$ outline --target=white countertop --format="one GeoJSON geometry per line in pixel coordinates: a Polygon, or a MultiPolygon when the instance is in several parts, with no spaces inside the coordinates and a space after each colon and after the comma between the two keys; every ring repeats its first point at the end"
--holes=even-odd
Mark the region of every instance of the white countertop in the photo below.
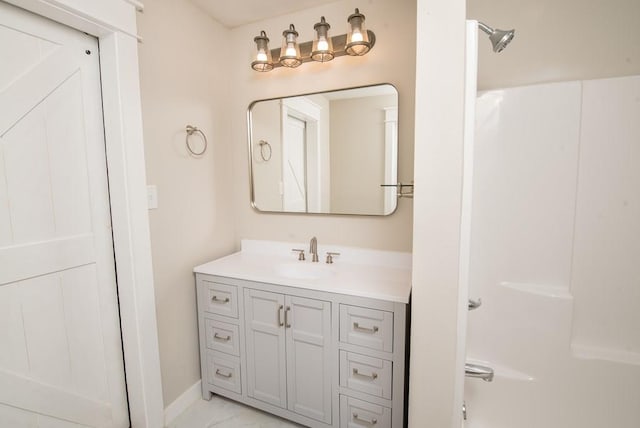
{"type": "Polygon", "coordinates": [[[241,251],[194,268],[194,272],[199,273],[315,290],[403,303],[408,303],[411,289],[411,253],[381,251],[341,246],[318,245],[319,263],[312,263],[309,253],[306,261],[297,261],[297,253],[290,251],[293,247],[308,250],[308,244],[270,241],[243,240],[241,251]],[[334,264],[325,264],[326,251],[339,252],[341,256],[334,256],[334,264]]]}

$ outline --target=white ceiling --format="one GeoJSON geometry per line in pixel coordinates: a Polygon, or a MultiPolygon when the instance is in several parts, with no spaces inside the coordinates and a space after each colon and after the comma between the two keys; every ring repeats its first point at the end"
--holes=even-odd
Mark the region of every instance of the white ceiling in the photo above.
{"type": "Polygon", "coordinates": [[[233,1],[225,0],[191,0],[201,7],[212,17],[225,26],[231,28],[245,24],[306,9],[314,6],[334,2],[337,0],[237,0],[233,1]]]}

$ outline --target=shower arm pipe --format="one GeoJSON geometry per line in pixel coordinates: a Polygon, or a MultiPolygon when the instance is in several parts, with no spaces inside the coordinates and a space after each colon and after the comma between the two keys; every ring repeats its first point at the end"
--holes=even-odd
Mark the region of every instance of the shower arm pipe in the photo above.
{"type": "Polygon", "coordinates": [[[478,27],[487,34],[490,35],[493,33],[493,29],[482,22],[481,21],[477,21],[478,27]]]}

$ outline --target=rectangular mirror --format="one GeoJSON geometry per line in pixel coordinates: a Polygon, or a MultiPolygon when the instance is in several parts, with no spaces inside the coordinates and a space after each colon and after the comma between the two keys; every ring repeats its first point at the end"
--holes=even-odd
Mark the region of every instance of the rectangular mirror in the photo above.
{"type": "Polygon", "coordinates": [[[397,184],[398,146],[398,92],[390,83],[370,86],[296,96],[256,101],[249,106],[249,144],[251,191],[251,203],[257,211],[326,214],[389,215],[395,211],[397,204],[397,188],[381,186],[397,184]]]}

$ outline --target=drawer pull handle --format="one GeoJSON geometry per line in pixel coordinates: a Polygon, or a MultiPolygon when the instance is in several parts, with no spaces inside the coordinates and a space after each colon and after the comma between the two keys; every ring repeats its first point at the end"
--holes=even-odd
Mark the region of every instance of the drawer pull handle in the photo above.
{"type": "Polygon", "coordinates": [[[358,322],[354,322],[353,324],[353,328],[356,330],[358,330],[369,333],[373,334],[378,332],[379,330],[380,329],[376,326],[374,326],[371,328],[361,327],[358,322]]]}
{"type": "Polygon", "coordinates": [[[231,337],[230,335],[226,336],[220,336],[216,331],[214,334],[214,338],[219,340],[228,341],[232,338],[231,337]]]}
{"type": "Polygon", "coordinates": [[[377,419],[373,418],[369,420],[359,417],[358,413],[353,413],[352,415],[354,420],[366,423],[370,425],[374,425],[377,424],[377,419]]]}
{"type": "Polygon", "coordinates": [[[374,380],[377,379],[378,375],[378,374],[374,372],[373,371],[371,375],[360,373],[359,374],[359,370],[357,368],[353,368],[353,374],[358,376],[370,378],[374,380]]]}
{"type": "Polygon", "coordinates": [[[225,377],[226,378],[230,378],[232,377],[232,373],[224,373],[219,370],[221,369],[216,369],[215,374],[219,376],[225,377]]]}
{"type": "Polygon", "coordinates": [[[212,301],[212,302],[224,304],[229,302],[230,300],[229,296],[223,299],[218,298],[215,294],[211,299],[212,301]]]}
{"type": "Polygon", "coordinates": [[[280,327],[284,326],[284,322],[282,321],[282,317],[283,305],[280,305],[278,309],[278,323],[279,327],[280,327]]]}

